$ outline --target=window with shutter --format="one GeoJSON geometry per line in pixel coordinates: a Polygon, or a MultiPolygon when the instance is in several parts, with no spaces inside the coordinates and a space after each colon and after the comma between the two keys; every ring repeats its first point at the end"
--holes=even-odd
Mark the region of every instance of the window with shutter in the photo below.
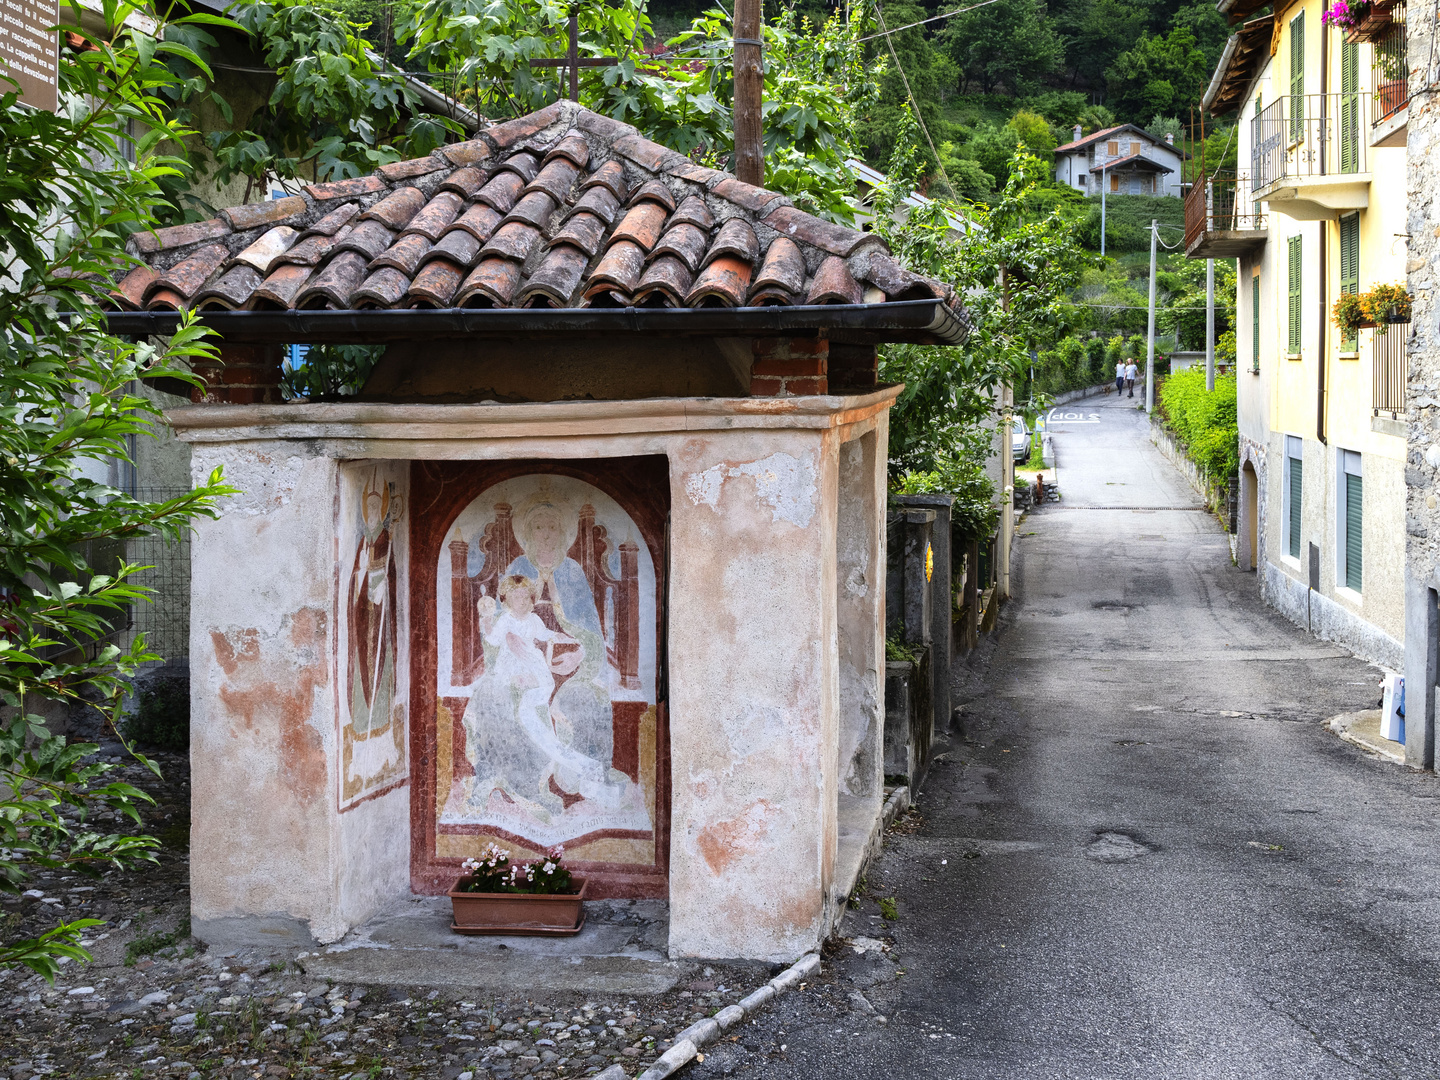
{"type": "Polygon", "coordinates": [[[1258,273],[1252,276],[1252,293],[1251,297],[1252,313],[1252,368],[1254,372],[1258,373],[1260,369],[1260,304],[1261,286],[1260,277],[1258,273]]]}
{"type": "Polygon", "coordinates": [[[1291,357],[1298,357],[1301,351],[1301,331],[1302,237],[1294,236],[1288,240],[1288,276],[1287,351],[1291,357]]]}
{"type": "MultiPolygon", "coordinates": [[[[1359,294],[1359,213],[1341,218],[1339,224],[1340,256],[1340,293],[1345,294],[1359,294]]],[[[1342,340],[1341,349],[1345,352],[1355,352],[1358,347],[1358,335],[1353,334],[1342,340]]]]}
{"type": "Polygon", "coordinates": [[[1344,493],[1344,578],[1346,587],[1356,591],[1362,591],[1363,573],[1363,482],[1361,470],[1361,454],[1341,450],[1344,493]]]}
{"type": "Polygon", "coordinates": [[[1118,141],[1113,140],[1108,142],[1107,149],[1108,155],[1112,158],[1117,157],[1119,152],[1118,147],[1119,146],[1118,141]]]}
{"type": "Polygon", "coordinates": [[[1358,52],[1358,43],[1342,43],[1341,50],[1340,146],[1340,172],[1353,173],[1359,171],[1360,142],[1358,52]]]}
{"type": "Polygon", "coordinates": [[[1298,437],[1286,436],[1287,452],[1286,466],[1287,510],[1285,524],[1288,555],[1295,560],[1299,558],[1301,546],[1302,500],[1303,476],[1302,443],[1298,437]]]}
{"type": "Polygon", "coordinates": [[[1304,134],[1304,61],[1305,33],[1304,11],[1301,11],[1290,23],[1290,138],[1292,142],[1299,142],[1304,134]]]}

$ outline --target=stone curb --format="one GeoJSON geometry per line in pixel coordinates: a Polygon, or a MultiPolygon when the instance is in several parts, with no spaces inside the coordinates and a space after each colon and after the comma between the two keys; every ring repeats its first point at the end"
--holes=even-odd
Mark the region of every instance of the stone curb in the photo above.
{"type": "Polygon", "coordinates": [[[886,800],[882,810],[880,829],[881,834],[891,825],[899,815],[909,808],[912,802],[910,789],[907,785],[896,788],[886,800]]]}
{"type": "MultiPolygon", "coordinates": [[[[661,1080],[672,1075],[695,1058],[704,1047],[757,1012],[776,996],[796,985],[820,968],[819,952],[811,952],[738,1003],[721,1010],[716,1016],[698,1021],[676,1035],[672,1045],[654,1064],[640,1075],[636,1080],[661,1080]]],[[[592,1080],[630,1080],[621,1065],[615,1063],[596,1075],[592,1080]]]]}

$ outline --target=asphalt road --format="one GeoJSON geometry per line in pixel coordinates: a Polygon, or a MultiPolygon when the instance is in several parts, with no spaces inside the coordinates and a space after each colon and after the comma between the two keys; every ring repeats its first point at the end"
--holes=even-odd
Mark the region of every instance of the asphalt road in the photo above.
{"type": "Polygon", "coordinates": [[[1063,500],[1023,519],[1014,587],[984,671],[960,673],[961,718],[918,798],[918,815],[903,823],[868,876],[866,900],[846,918],[848,941],[829,948],[821,981],[785,998],[691,1068],[693,1077],[1137,1078],[1440,1077],[1440,857],[1435,778],[1374,760],[1323,729],[1325,718],[1378,702],[1377,669],[1304,634],[1259,604],[1255,576],[1234,569],[1221,528],[1148,441],[1145,416],[1112,396],[1085,403],[1100,422],[1055,425],[1063,500]],[[899,918],[885,919],[877,900],[893,897],[899,918]]]}

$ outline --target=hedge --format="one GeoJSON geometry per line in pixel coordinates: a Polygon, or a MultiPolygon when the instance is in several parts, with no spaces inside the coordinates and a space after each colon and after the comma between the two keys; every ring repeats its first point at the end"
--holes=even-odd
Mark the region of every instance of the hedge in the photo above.
{"type": "Polygon", "coordinates": [[[1162,414],[1167,424],[1187,450],[1190,457],[1210,479],[1222,480],[1239,473],[1236,375],[1217,376],[1214,391],[1206,391],[1206,372],[1200,368],[1191,368],[1172,374],[1159,386],[1159,397],[1162,414]]]}

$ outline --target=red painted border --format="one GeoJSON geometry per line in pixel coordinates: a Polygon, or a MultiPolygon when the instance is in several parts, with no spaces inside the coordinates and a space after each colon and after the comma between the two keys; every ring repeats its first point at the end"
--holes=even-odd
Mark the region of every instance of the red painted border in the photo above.
{"type": "MultiPolygon", "coordinates": [[[[410,723],[411,837],[411,886],[413,892],[430,896],[446,894],[458,877],[461,859],[436,856],[437,824],[435,820],[436,672],[438,661],[436,594],[438,565],[445,540],[459,515],[489,487],[516,476],[539,473],[568,476],[584,481],[609,495],[631,516],[649,549],[656,576],[657,689],[663,696],[665,684],[665,602],[668,584],[665,546],[670,503],[669,460],[661,454],[640,457],[579,460],[412,461],[409,514],[411,712],[410,723]]],[[[595,898],[665,898],[668,894],[668,869],[671,788],[668,707],[663,699],[657,704],[655,862],[653,869],[627,864],[573,863],[592,882],[590,895],[595,898]]]]}

